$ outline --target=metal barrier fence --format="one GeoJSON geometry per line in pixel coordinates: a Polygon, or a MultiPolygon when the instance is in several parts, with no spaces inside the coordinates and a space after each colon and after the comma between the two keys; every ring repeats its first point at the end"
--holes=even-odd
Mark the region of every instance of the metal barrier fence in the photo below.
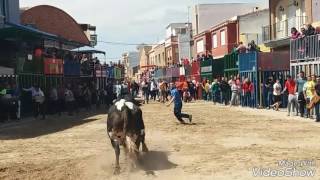
{"type": "Polygon", "coordinates": [[[230,78],[232,76],[237,76],[239,72],[239,66],[238,68],[239,63],[238,58],[238,54],[236,53],[233,53],[229,54],[225,56],[223,62],[224,60],[224,76],[230,78]]]}
{"type": "MultiPolygon", "coordinates": [[[[282,86],[284,86],[285,80],[289,74],[289,54],[287,53],[272,52],[268,53],[260,53],[252,52],[254,53],[239,54],[239,65],[240,75],[242,79],[247,78],[253,82],[254,86],[254,92],[251,98],[250,103],[251,107],[267,107],[268,105],[267,101],[268,97],[267,88],[266,90],[265,84],[268,78],[272,76],[273,80],[279,79],[282,86]]],[[[287,96],[282,96],[283,100],[282,104],[284,108],[287,103],[287,96]]],[[[242,100],[243,103],[243,97],[242,100]]]]}
{"type": "Polygon", "coordinates": [[[320,74],[320,58],[318,58],[318,60],[313,61],[299,62],[291,63],[290,66],[291,67],[290,69],[291,73],[294,78],[297,78],[297,76],[301,71],[305,72],[305,74],[306,76],[315,75],[319,76],[320,74]]]}
{"type": "Polygon", "coordinates": [[[290,43],[290,57],[291,61],[299,61],[311,59],[320,58],[320,34],[317,35],[304,37],[305,38],[300,38],[295,40],[291,40],[290,43]]]}

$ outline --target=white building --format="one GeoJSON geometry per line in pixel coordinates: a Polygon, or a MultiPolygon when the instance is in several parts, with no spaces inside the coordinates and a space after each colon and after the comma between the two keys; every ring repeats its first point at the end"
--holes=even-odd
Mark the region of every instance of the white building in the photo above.
{"type": "Polygon", "coordinates": [[[239,35],[240,33],[239,41],[243,42],[245,45],[253,40],[257,43],[255,44],[261,45],[263,44],[263,40],[262,27],[266,26],[270,23],[269,16],[269,9],[263,9],[265,10],[261,10],[254,12],[252,12],[247,14],[241,15],[238,17],[239,25],[239,35]]]}
{"type": "Polygon", "coordinates": [[[239,3],[230,3],[208,4],[203,4],[195,5],[193,8],[192,15],[192,19],[193,35],[196,35],[201,33],[222,22],[227,19],[230,19],[230,17],[238,16],[240,14],[244,14],[255,11],[255,10],[260,9],[264,9],[268,7],[266,2],[257,4],[239,3]]]}
{"type": "Polygon", "coordinates": [[[133,72],[133,68],[138,67],[140,63],[139,58],[139,52],[127,52],[122,55],[123,61],[123,62],[125,65],[125,73],[127,77],[132,78],[134,76],[133,72]]]}
{"type": "MultiPolygon", "coordinates": [[[[169,47],[173,49],[169,51],[173,54],[176,54],[177,51],[178,55],[177,57],[174,56],[172,61],[175,62],[181,62],[182,59],[186,59],[186,58],[190,60],[191,58],[192,51],[191,51],[192,31],[192,24],[190,23],[172,23],[167,26],[166,31],[166,47],[169,47]]],[[[169,55],[166,56],[169,57],[169,55]]]]}

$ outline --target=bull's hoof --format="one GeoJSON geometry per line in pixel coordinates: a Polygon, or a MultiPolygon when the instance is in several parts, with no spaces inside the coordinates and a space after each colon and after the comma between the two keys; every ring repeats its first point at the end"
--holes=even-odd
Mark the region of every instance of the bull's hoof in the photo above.
{"type": "Polygon", "coordinates": [[[115,167],[114,171],[114,175],[119,175],[120,173],[120,167],[115,167]]]}
{"type": "Polygon", "coordinates": [[[145,143],[144,145],[143,143],[142,148],[142,152],[148,152],[149,151],[145,143]]]}

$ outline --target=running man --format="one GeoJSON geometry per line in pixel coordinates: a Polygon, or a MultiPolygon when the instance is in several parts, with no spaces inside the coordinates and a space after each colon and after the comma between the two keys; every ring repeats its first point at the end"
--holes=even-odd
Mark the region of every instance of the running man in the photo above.
{"type": "Polygon", "coordinates": [[[181,112],[182,108],[182,101],[181,96],[174,83],[172,86],[171,95],[171,99],[169,103],[168,105],[167,103],[168,108],[174,101],[174,114],[175,116],[181,124],[185,124],[185,120],[184,122],[183,118],[188,118],[190,124],[192,121],[192,115],[184,114],[181,112]]]}

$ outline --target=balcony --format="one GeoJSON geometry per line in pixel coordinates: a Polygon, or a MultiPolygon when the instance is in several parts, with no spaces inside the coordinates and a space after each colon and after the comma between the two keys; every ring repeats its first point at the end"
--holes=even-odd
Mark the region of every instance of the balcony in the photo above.
{"type": "Polygon", "coordinates": [[[298,61],[311,60],[315,60],[318,58],[320,58],[320,34],[317,35],[304,37],[305,38],[300,38],[295,40],[291,40],[290,43],[290,57],[291,61],[298,61]]]}
{"type": "Polygon", "coordinates": [[[291,34],[291,27],[296,27],[299,31],[307,21],[308,18],[305,16],[297,16],[281,21],[280,21],[274,24],[262,27],[263,42],[268,46],[272,46],[271,47],[275,46],[288,45],[289,43],[289,38],[291,34]]]}

